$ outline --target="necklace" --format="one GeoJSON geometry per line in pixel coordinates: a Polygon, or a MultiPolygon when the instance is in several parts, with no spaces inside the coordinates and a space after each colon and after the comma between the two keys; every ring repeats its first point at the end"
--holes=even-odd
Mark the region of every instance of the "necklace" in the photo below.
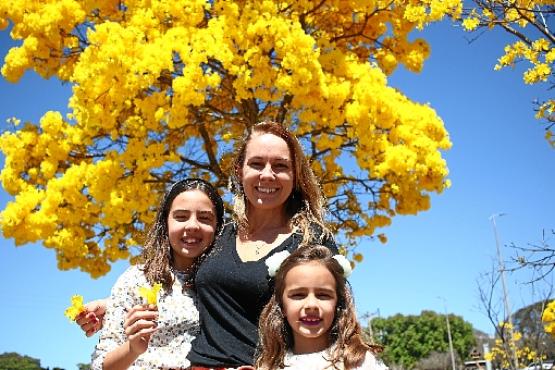
{"type": "Polygon", "coordinates": [[[174,267],[175,266],[170,265],[170,271],[176,275],[183,276],[189,275],[191,274],[193,270],[193,266],[188,267],[182,270],[179,270],[174,267]]]}
{"type": "Polygon", "coordinates": [[[290,230],[288,226],[281,226],[263,230],[258,230],[255,232],[245,233],[241,239],[245,249],[242,249],[252,256],[257,260],[266,255],[275,247],[281,243],[289,234],[290,230]]]}
{"type": "Polygon", "coordinates": [[[262,252],[263,249],[267,249],[268,245],[272,245],[262,241],[253,241],[255,250],[255,255],[257,258],[261,256],[262,252]]]}

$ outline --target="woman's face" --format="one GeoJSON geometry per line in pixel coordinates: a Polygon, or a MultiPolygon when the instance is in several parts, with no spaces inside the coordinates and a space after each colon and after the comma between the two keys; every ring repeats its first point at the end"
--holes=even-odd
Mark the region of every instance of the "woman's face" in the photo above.
{"type": "Polygon", "coordinates": [[[176,196],[172,203],[168,216],[168,229],[169,241],[173,252],[174,260],[174,267],[179,270],[183,270],[191,266],[195,258],[199,256],[210,246],[214,239],[217,218],[215,208],[212,202],[206,194],[199,190],[187,190],[176,196]]]}
{"type": "Polygon", "coordinates": [[[246,147],[245,154],[245,159],[239,174],[241,178],[243,188],[250,207],[269,210],[281,209],[284,205],[292,191],[294,184],[294,166],[289,148],[284,139],[272,134],[266,133],[264,134],[254,134],[250,139],[246,147]]]}

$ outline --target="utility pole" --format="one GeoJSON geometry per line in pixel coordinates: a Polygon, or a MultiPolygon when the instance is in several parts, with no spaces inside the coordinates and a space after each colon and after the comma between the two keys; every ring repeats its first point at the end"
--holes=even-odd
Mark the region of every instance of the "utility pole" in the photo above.
{"type": "Polygon", "coordinates": [[[444,297],[437,297],[443,300],[444,304],[444,310],[446,322],[448,338],[448,342],[450,351],[451,362],[452,366],[452,370],[456,370],[456,365],[453,346],[451,333],[450,324],[448,316],[447,309],[446,301],[444,297]]]}
{"type": "Polygon", "coordinates": [[[380,317],[380,312],[379,307],[375,312],[371,313],[368,312],[362,315],[361,319],[366,319],[368,324],[368,330],[370,339],[372,342],[373,344],[374,340],[374,335],[371,320],[375,317],[380,317]]]}
{"type": "MultiPolygon", "coordinates": [[[[503,293],[503,297],[505,312],[506,317],[507,315],[507,321],[509,328],[510,341],[512,342],[514,337],[514,331],[512,319],[512,314],[510,308],[509,299],[506,282],[505,275],[505,268],[503,258],[501,252],[499,238],[496,225],[496,217],[500,217],[505,215],[505,213],[498,213],[491,215],[489,219],[492,223],[494,232],[499,268],[502,283],[503,293]]],[[[511,349],[510,348],[513,359],[514,370],[518,370],[519,366],[518,358],[516,352],[516,346],[512,344],[511,349]]]]}

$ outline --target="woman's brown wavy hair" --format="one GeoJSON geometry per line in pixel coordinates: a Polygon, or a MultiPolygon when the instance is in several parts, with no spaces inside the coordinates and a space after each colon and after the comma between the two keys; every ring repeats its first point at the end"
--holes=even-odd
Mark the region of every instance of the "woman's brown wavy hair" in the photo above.
{"type": "Polygon", "coordinates": [[[297,228],[303,236],[302,245],[311,242],[320,242],[326,237],[330,237],[330,233],[324,222],[324,207],[325,201],[318,183],[300,144],[296,137],[281,124],[270,121],[264,121],[249,128],[243,138],[233,163],[233,170],[230,177],[230,189],[234,196],[233,217],[238,226],[240,233],[248,232],[247,198],[244,193],[240,171],[244,164],[247,146],[253,136],[268,134],[272,134],[281,138],[287,143],[292,157],[294,176],[294,184],[292,192],[285,204],[286,214],[291,221],[291,226],[297,228]],[[323,231],[319,234],[320,240],[312,240],[316,226],[323,231]]]}
{"type": "Polygon", "coordinates": [[[342,369],[349,370],[354,369],[362,365],[367,351],[374,353],[380,352],[381,347],[365,343],[362,336],[362,329],[357,320],[353,297],[349,284],[343,276],[343,270],[340,264],[333,258],[333,254],[327,247],[318,245],[307,245],[296,250],[282,263],[275,277],[275,290],[268,304],[264,307],[259,320],[259,342],[257,348],[256,369],[271,370],[285,367],[284,360],[286,351],[294,347],[292,330],[283,314],[283,295],[285,288],[285,278],[287,274],[293,267],[315,261],[321,264],[330,271],[336,282],[337,305],[333,322],[328,334],[331,351],[329,360],[334,369],[342,369]]]}
{"type": "MultiPolygon", "coordinates": [[[[142,252],[142,258],[144,262],[143,271],[148,281],[151,285],[155,283],[161,283],[166,292],[171,292],[173,283],[173,275],[171,272],[171,266],[173,266],[173,253],[169,242],[168,225],[168,218],[173,200],[180,194],[187,191],[198,190],[206,194],[211,201],[216,213],[216,225],[214,237],[219,234],[223,224],[224,208],[222,199],[214,187],[209,183],[200,179],[190,178],[174,183],[170,189],[162,199],[158,209],[156,218],[147,235],[145,243],[142,252]]],[[[198,257],[193,265],[187,282],[184,287],[192,287],[197,269],[202,260],[208,251],[208,250],[198,257]]]]}

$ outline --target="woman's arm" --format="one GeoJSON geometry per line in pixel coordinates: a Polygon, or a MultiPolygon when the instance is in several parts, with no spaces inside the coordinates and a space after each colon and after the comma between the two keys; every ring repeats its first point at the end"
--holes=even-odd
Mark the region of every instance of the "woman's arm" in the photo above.
{"type": "Polygon", "coordinates": [[[85,310],[75,317],[75,321],[81,328],[85,333],[87,337],[91,336],[101,329],[102,329],[104,316],[106,311],[107,298],[96,300],[87,303],[84,306],[85,310]]]}

